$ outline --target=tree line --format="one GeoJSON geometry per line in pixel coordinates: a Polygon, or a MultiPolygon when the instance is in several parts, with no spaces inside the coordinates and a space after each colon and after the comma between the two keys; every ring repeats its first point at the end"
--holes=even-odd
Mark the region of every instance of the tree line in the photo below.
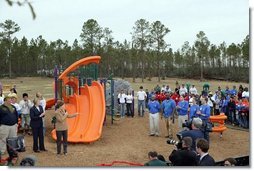
{"type": "Polygon", "coordinates": [[[41,35],[36,38],[29,40],[25,37],[18,39],[13,35],[21,29],[18,24],[11,20],[7,20],[0,24],[1,31],[0,34],[0,77],[31,76],[36,76],[42,73],[51,74],[56,65],[66,68],[74,62],[86,56],[97,55],[103,57],[99,66],[99,77],[107,77],[112,74],[116,77],[132,77],[134,82],[136,78],[151,80],[152,77],[157,77],[159,81],[168,77],[176,77],[204,79],[216,79],[249,82],[249,34],[244,38],[242,42],[238,44],[234,43],[228,45],[224,42],[218,45],[212,44],[209,40],[204,31],[199,31],[196,36],[196,40],[192,46],[187,40],[180,48],[174,51],[164,39],[170,32],[169,28],[159,21],[151,22],[144,19],[140,19],[135,22],[131,32],[132,40],[125,40],[122,42],[116,41],[112,35],[113,31],[106,27],[101,27],[95,19],[88,19],[83,25],[80,36],[80,42],[76,38],[71,46],[68,41],[59,40],[47,42],[41,35]]]}

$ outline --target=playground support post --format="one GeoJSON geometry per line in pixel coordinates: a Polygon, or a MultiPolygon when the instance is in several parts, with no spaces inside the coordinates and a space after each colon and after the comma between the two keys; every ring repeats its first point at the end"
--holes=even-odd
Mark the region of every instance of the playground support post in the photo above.
{"type": "Polygon", "coordinates": [[[114,116],[114,106],[115,108],[114,103],[114,81],[115,80],[111,79],[111,124],[113,124],[114,116]]]}
{"type": "Polygon", "coordinates": [[[134,100],[135,102],[134,97],[134,90],[132,90],[133,101],[132,106],[132,111],[134,116],[135,111],[133,110],[135,110],[134,105],[134,100]]]}
{"type": "Polygon", "coordinates": [[[58,94],[57,95],[58,92],[58,68],[56,65],[54,69],[54,75],[55,85],[54,89],[55,87],[55,103],[56,105],[58,94]]]}

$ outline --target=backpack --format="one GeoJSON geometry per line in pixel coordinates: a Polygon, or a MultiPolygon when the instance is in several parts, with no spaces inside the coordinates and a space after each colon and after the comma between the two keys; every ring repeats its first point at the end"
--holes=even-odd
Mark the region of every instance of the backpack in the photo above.
{"type": "Polygon", "coordinates": [[[17,152],[24,152],[26,151],[25,146],[24,136],[18,136],[16,137],[10,137],[6,139],[7,151],[9,155],[13,157],[17,157],[18,156],[17,152]]]}

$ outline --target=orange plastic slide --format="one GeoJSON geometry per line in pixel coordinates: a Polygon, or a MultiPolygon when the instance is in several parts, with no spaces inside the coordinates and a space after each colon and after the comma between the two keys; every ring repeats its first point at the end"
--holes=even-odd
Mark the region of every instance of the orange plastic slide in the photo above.
{"type": "MultiPolygon", "coordinates": [[[[81,88],[81,95],[77,95],[71,96],[69,102],[71,103],[66,104],[66,109],[68,113],[72,114],[77,112],[80,114],[74,118],[67,118],[68,126],[68,142],[76,142],[74,143],[83,142],[92,142],[97,140],[101,137],[103,123],[105,116],[105,103],[104,90],[102,86],[99,82],[93,82],[91,86],[85,86],[81,88]]],[[[54,129],[52,132],[52,136],[56,141],[56,132],[54,129]]]]}
{"type": "Polygon", "coordinates": [[[55,105],[55,99],[53,98],[54,99],[50,99],[46,101],[46,110],[49,109],[54,105],[55,105]]]}

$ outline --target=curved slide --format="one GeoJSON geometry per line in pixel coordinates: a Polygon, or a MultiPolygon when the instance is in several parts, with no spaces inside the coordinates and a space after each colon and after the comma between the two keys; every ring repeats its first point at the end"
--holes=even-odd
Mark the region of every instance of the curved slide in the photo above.
{"type": "MultiPolygon", "coordinates": [[[[66,104],[66,108],[67,112],[71,114],[77,112],[80,114],[74,118],[67,118],[68,126],[68,142],[76,142],[74,143],[83,142],[92,142],[97,140],[101,137],[103,123],[105,116],[105,109],[104,90],[101,84],[97,82],[93,82],[91,87],[87,86],[87,85],[83,87],[85,94],[79,96],[75,95],[70,99],[70,103],[66,104]]],[[[56,132],[54,129],[52,132],[52,136],[56,141],[56,132]]]]}
{"type": "MultiPolygon", "coordinates": [[[[104,89],[102,85],[97,81],[93,81],[91,86],[86,85],[82,87],[80,87],[80,91],[78,95],[74,93],[74,95],[69,97],[68,103],[65,104],[67,112],[70,114],[78,113],[80,114],[73,118],[67,118],[68,126],[68,142],[78,143],[93,142],[99,139],[102,133],[102,129],[105,116],[105,100],[104,89]]],[[[74,63],[63,72],[58,78],[63,80],[67,77],[68,73],[76,69],[80,66],[85,65],[92,63],[99,63],[100,58],[98,55],[93,57],[87,57],[80,60],[74,63]]],[[[55,129],[51,132],[53,139],[57,140],[56,139],[56,130],[55,129]]],[[[52,105],[53,101],[51,98],[47,103],[49,107],[52,105]]]]}

